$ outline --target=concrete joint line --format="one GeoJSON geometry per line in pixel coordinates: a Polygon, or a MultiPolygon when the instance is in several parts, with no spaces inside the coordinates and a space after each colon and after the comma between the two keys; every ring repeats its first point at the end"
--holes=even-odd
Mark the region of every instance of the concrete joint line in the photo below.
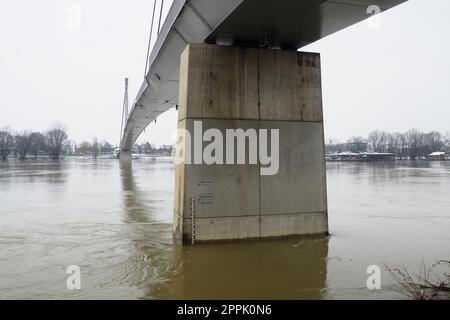
{"type": "MultiPolygon", "coordinates": [[[[360,4],[351,3],[343,1],[335,1],[329,0],[324,3],[327,3],[341,5],[351,6],[361,8],[367,9],[368,5],[360,4]]],[[[387,9],[380,6],[379,6],[382,11],[388,10],[387,9]]]]}
{"type": "Polygon", "coordinates": [[[180,37],[185,44],[188,44],[189,43],[181,33],[175,28],[173,28],[174,33],[180,37]]]}
{"type": "Polygon", "coordinates": [[[214,28],[209,23],[206,19],[206,18],[201,15],[201,14],[189,0],[186,4],[187,7],[192,10],[192,11],[199,19],[209,30],[210,32],[214,31],[214,28]]]}
{"type": "Polygon", "coordinates": [[[285,213],[271,213],[258,215],[258,214],[251,215],[247,215],[225,216],[219,216],[221,217],[213,216],[208,216],[196,217],[194,212],[194,216],[193,217],[191,213],[191,217],[187,218],[183,218],[183,219],[188,220],[198,220],[215,219],[220,220],[218,219],[237,218],[244,218],[259,217],[260,219],[263,217],[273,217],[291,215],[291,216],[298,215],[316,215],[323,214],[327,215],[327,211],[316,211],[314,212],[307,212],[285,213]]]}
{"type": "Polygon", "coordinates": [[[322,121],[300,120],[289,120],[269,119],[264,119],[244,118],[234,118],[226,119],[218,117],[217,118],[211,117],[186,117],[178,119],[180,120],[177,121],[180,122],[184,120],[220,120],[241,121],[248,121],[269,122],[275,122],[273,121],[280,122],[301,123],[318,123],[320,124],[324,122],[322,121]]]}
{"type": "MultiPolygon", "coordinates": [[[[258,112],[257,116],[258,120],[257,125],[258,125],[258,129],[260,129],[261,125],[260,126],[261,110],[261,102],[260,91],[261,86],[260,59],[260,52],[258,49],[257,60],[257,84],[258,106],[258,112]]],[[[259,238],[261,241],[262,235],[262,224],[261,193],[261,177],[258,178],[258,182],[259,212],[259,238]]],[[[261,173],[261,165],[260,161],[258,161],[259,170],[261,173]]],[[[260,147],[258,143],[257,149],[258,147],[258,155],[260,151],[260,147]]]]}

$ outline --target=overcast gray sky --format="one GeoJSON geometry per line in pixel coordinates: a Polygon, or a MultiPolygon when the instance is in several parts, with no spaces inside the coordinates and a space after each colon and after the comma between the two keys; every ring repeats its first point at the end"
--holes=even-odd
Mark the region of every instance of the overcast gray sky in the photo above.
{"type": "MultiPolygon", "coordinates": [[[[52,122],[59,121],[68,126],[70,138],[76,141],[91,140],[93,136],[116,144],[119,139],[124,77],[130,77],[130,102],[134,98],[143,80],[148,35],[153,1],[145,0],[122,1],[100,0],[15,0],[3,4],[0,13],[0,127],[8,126],[16,130],[32,129],[45,130],[52,122]],[[71,18],[77,8],[82,9],[79,27],[71,18]]],[[[450,0],[411,0],[381,15],[381,29],[371,29],[363,22],[319,41],[304,49],[322,53],[323,92],[326,136],[342,140],[354,135],[365,135],[375,129],[390,131],[405,131],[413,127],[426,131],[437,130],[444,133],[450,130],[450,45],[448,41],[450,30],[450,0]]],[[[177,112],[169,111],[148,127],[138,141],[149,141],[157,145],[171,143],[177,120],[177,112]]],[[[170,4],[170,0],[166,4],[166,12],[170,4]]]]}

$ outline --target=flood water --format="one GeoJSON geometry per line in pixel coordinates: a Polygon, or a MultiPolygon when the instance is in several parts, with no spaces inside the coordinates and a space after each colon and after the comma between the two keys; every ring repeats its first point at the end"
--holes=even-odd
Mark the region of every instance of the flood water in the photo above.
{"type": "Polygon", "coordinates": [[[383,270],[380,290],[369,290],[366,286],[368,265],[409,266],[413,271],[423,260],[428,263],[450,258],[450,162],[348,163],[327,163],[327,178],[330,236],[326,238],[294,239],[203,245],[182,248],[173,244],[171,229],[173,209],[174,167],[172,159],[135,159],[131,165],[120,164],[117,160],[66,159],[60,162],[42,161],[10,161],[0,164],[0,299],[96,299],[189,299],[193,298],[210,299],[223,298],[246,299],[401,299],[406,297],[396,289],[389,273],[383,270]],[[77,264],[81,270],[81,290],[67,290],[66,285],[66,267],[77,264]]]}

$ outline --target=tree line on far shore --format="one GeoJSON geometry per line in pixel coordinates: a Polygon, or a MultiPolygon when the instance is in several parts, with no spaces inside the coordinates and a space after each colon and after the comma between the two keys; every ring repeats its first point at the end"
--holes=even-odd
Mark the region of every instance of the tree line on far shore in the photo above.
{"type": "MultiPolygon", "coordinates": [[[[92,143],[85,141],[77,146],[74,142],[69,140],[66,127],[60,123],[55,123],[45,132],[33,132],[27,131],[20,133],[15,133],[8,128],[0,129],[0,159],[5,160],[12,155],[18,159],[24,159],[28,156],[36,157],[41,156],[47,156],[55,160],[59,159],[63,154],[74,155],[91,155],[95,157],[101,154],[113,154],[116,148],[106,141],[99,143],[94,136],[92,143]]],[[[391,133],[377,130],[372,132],[366,137],[351,137],[347,142],[343,143],[330,139],[325,147],[327,154],[346,152],[360,153],[365,152],[390,153],[395,154],[397,158],[414,160],[424,158],[434,152],[445,152],[450,155],[450,131],[444,135],[436,131],[425,133],[414,128],[404,133],[391,133]]],[[[136,144],[133,148],[133,152],[141,154],[171,155],[173,146],[163,146],[159,148],[155,148],[147,142],[140,145],[136,144]]]]}
{"type": "MultiPolygon", "coordinates": [[[[95,136],[92,140],[92,142],[86,141],[77,144],[73,141],[69,140],[66,127],[60,123],[55,123],[46,132],[40,132],[26,131],[19,133],[15,132],[8,128],[0,129],[0,160],[5,160],[9,157],[14,157],[20,160],[24,160],[28,157],[34,157],[43,156],[48,157],[54,160],[58,160],[61,156],[65,155],[88,156],[96,158],[100,155],[115,155],[117,148],[107,141],[99,142],[95,136]]],[[[144,154],[159,156],[170,156],[174,146],[164,145],[158,148],[147,142],[133,145],[133,153],[144,154]]]]}
{"type": "Polygon", "coordinates": [[[59,159],[67,145],[67,131],[64,125],[60,123],[56,123],[50,127],[50,129],[43,133],[39,132],[26,132],[14,134],[9,128],[0,129],[0,158],[5,161],[11,154],[20,159],[25,159],[27,155],[37,157],[42,154],[44,154],[55,160],[59,159]]]}
{"type": "Polygon", "coordinates": [[[19,133],[14,133],[11,129],[7,128],[0,129],[0,159],[5,160],[9,157],[13,156],[18,159],[23,160],[28,156],[36,158],[39,156],[45,156],[57,161],[63,155],[91,155],[96,157],[100,154],[110,153],[114,153],[114,147],[108,142],[99,143],[95,136],[92,143],[84,141],[78,146],[74,142],[69,140],[66,127],[60,123],[55,123],[45,132],[38,132],[26,131],[19,133]]]}
{"type": "Polygon", "coordinates": [[[434,152],[443,152],[450,153],[450,133],[442,134],[436,131],[426,133],[422,132],[417,129],[412,129],[404,133],[392,133],[381,131],[373,131],[366,137],[351,137],[347,142],[343,143],[330,139],[326,145],[326,153],[329,154],[347,152],[359,153],[364,152],[391,153],[400,159],[407,159],[414,160],[424,158],[434,152]]]}

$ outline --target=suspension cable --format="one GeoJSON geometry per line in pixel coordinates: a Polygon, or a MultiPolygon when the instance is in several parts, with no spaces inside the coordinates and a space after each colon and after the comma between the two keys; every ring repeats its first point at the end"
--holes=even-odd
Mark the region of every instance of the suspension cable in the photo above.
{"type": "Polygon", "coordinates": [[[156,4],[157,0],[154,0],[154,3],[152,16],[150,32],[148,44],[146,61],[144,75],[144,77],[148,85],[147,79],[147,75],[149,59],[151,44],[153,29],[155,14],[156,8],[156,4]]]}
{"type": "Polygon", "coordinates": [[[158,27],[158,36],[160,33],[160,28],[162,17],[162,13],[164,4],[164,0],[161,1],[160,13],[158,27]]]}

